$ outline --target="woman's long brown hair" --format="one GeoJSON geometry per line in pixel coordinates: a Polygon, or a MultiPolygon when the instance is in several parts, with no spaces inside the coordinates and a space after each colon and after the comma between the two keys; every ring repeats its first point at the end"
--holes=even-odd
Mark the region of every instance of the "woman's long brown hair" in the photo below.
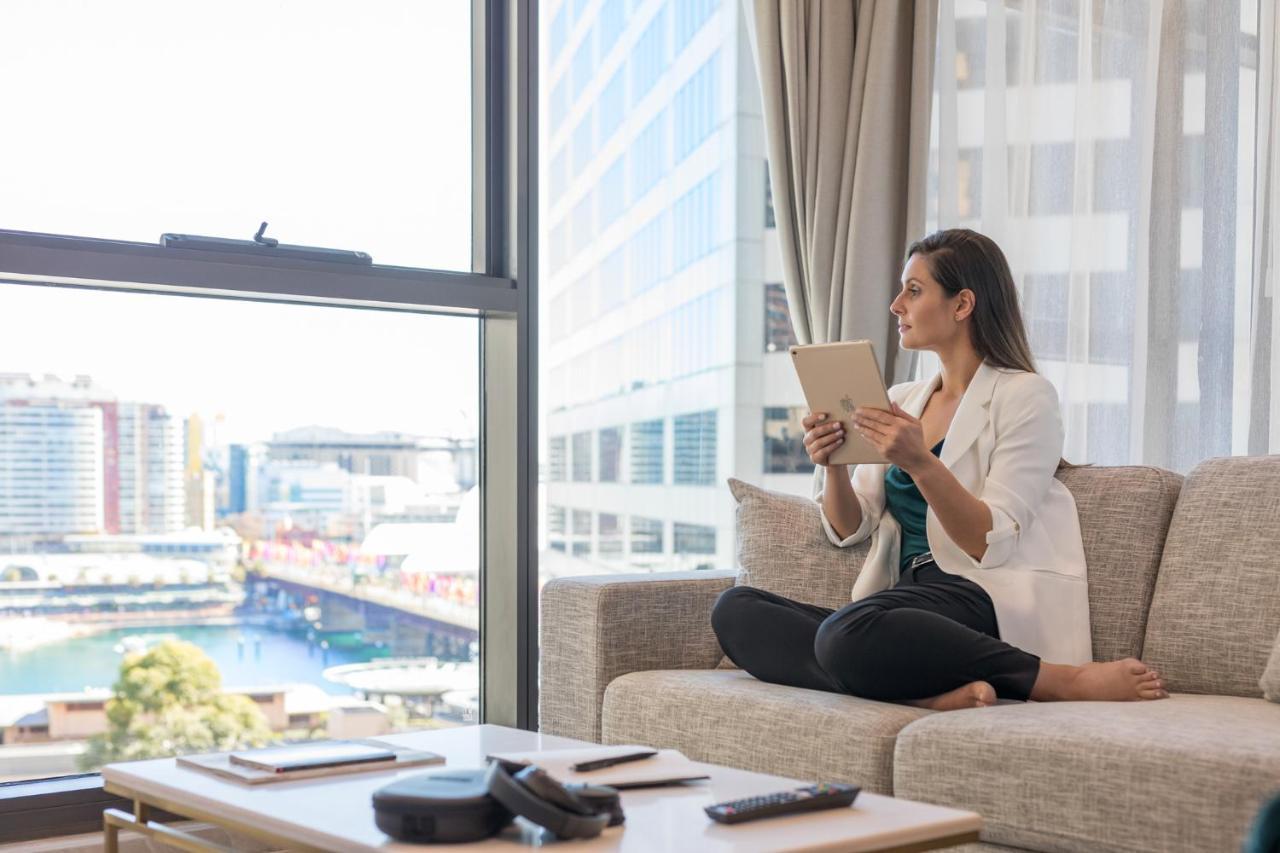
{"type": "MultiPolygon", "coordinates": [[[[907,251],[907,258],[917,254],[925,261],[934,279],[942,286],[948,297],[954,297],[966,288],[976,296],[971,327],[972,341],[979,356],[995,367],[1037,373],[1028,339],[1015,283],[1005,255],[996,243],[988,237],[972,230],[958,228],[937,231],[913,243],[907,251]]],[[[1058,468],[1079,467],[1060,459],[1058,468]]]]}
{"type": "Polygon", "coordinates": [[[968,229],[949,229],[935,232],[912,244],[906,256],[920,255],[948,297],[954,297],[966,288],[974,293],[975,305],[972,315],[972,340],[978,355],[993,366],[1036,373],[1036,368],[1028,341],[1015,283],[1005,256],[996,243],[984,235],[968,229]]]}

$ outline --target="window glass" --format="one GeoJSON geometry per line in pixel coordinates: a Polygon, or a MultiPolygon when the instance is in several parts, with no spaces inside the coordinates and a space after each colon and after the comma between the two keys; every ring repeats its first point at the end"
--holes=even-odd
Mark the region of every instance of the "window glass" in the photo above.
{"type": "Polygon", "coordinates": [[[591,461],[591,434],[587,432],[579,432],[572,435],[572,473],[574,482],[590,482],[592,466],[591,461]]]}
{"type": "Polygon", "coordinates": [[[770,282],[765,285],[765,352],[789,352],[789,348],[797,343],[792,324],[784,285],[779,282],[770,282]]]}
{"type": "Polygon", "coordinates": [[[597,518],[598,532],[598,554],[602,559],[611,560],[620,559],[623,555],[623,533],[620,516],[615,514],[600,513],[597,518]]]}
{"type": "Polygon", "coordinates": [[[675,48],[677,53],[684,49],[689,42],[709,19],[719,4],[719,0],[680,0],[676,5],[675,38],[675,48]]]}
{"type": "Polygon", "coordinates": [[[677,485],[711,485],[715,483],[716,459],[716,411],[707,411],[678,416],[673,419],[674,453],[673,482],[677,485]]]}
{"type": "Polygon", "coordinates": [[[457,270],[471,269],[471,28],[469,0],[392,0],[361,4],[337,0],[223,0],[214,4],[169,3],[162,0],[88,4],[74,0],[0,3],[0,80],[5,80],[5,125],[29,130],[6,133],[0,168],[0,220],[6,228],[151,243],[167,232],[248,240],[264,219],[281,243],[366,251],[376,263],[457,270]]]}
{"type": "Polygon", "coordinates": [[[567,464],[567,442],[565,436],[554,436],[549,441],[548,466],[548,480],[562,482],[566,480],[567,464]]]}
{"type": "Polygon", "coordinates": [[[617,71],[605,86],[599,97],[598,130],[599,145],[606,145],[623,120],[625,109],[625,66],[617,71]]]}
{"type": "Polygon", "coordinates": [[[631,482],[635,484],[660,484],[664,482],[664,422],[660,420],[653,420],[633,424],[631,428],[631,455],[630,460],[631,482]]]}
{"type": "Polygon", "coordinates": [[[602,429],[599,433],[599,482],[619,482],[622,444],[622,431],[620,427],[602,429]]]}
{"type": "Polygon", "coordinates": [[[675,136],[674,161],[678,164],[704,141],[718,122],[718,86],[719,56],[718,51],[698,69],[675,95],[675,136]]]}
{"type": "Polygon", "coordinates": [[[662,110],[651,120],[637,136],[632,146],[631,155],[631,173],[632,177],[631,196],[633,202],[638,201],[648,193],[666,173],[666,156],[667,110],[662,110]]]}
{"type": "MultiPolygon", "coordinates": [[[[276,739],[346,738],[477,721],[480,507],[478,473],[479,326],[474,318],[0,283],[0,315],[13,319],[0,344],[0,712],[5,713],[0,763],[9,778],[59,775],[117,760],[253,745],[276,739]],[[140,700],[130,685],[149,681],[175,685],[150,700],[157,718],[131,728],[112,710],[140,700]],[[388,365],[449,365],[415,374],[412,393],[398,393],[388,365]],[[429,698],[402,685],[426,680],[441,687],[429,698]],[[181,696],[189,700],[178,722],[165,722],[181,696]],[[213,728],[227,736],[216,744],[195,733],[213,728]]],[[[563,534],[563,512],[549,521],[563,534]]]]}
{"type": "Polygon", "coordinates": [[[715,553],[715,538],[716,532],[714,527],[685,524],[677,522],[673,524],[673,550],[678,555],[711,555],[715,553]]]}
{"type": "Polygon", "coordinates": [[[564,47],[567,39],[568,29],[568,5],[567,1],[560,6],[552,21],[548,46],[549,53],[547,57],[548,61],[554,62],[564,47]]]}
{"type": "Polygon", "coordinates": [[[633,554],[650,555],[660,555],[663,551],[663,523],[659,520],[633,516],[631,520],[631,550],[633,554]]]}
{"type": "Polygon", "coordinates": [[[600,41],[599,50],[602,63],[624,31],[627,11],[626,6],[628,0],[602,0],[599,14],[600,41]]]}
{"type": "Polygon", "coordinates": [[[633,107],[651,91],[665,68],[668,22],[667,7],[664,3],[650,20],[635,44],[630,65],[632,78],[631,101],[633,107]]]}
{"type": "Polygon", "coordinates": [[[804,429],[802,421],[807,412],[806,407],[769,407],[764,410],[764,446],[765,472],[771,474],[810,473],[813,467],[803,446],[804,429]]]}

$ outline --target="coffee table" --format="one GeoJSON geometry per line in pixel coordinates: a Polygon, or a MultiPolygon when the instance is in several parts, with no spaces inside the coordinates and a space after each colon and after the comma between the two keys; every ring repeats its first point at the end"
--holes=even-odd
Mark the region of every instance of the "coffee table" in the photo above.
{"type": "MultiPolygon", "coordinates": [[[[161,809],[290,850],[313,851],[489,851],[547,844],[551,837],[522,820],[487,841],[457,845],[418,845],[394,842],[375,827],[370,794],[395,778],[425,770],[382,771],[254,786],[243,785],[180,766],[172,758],[107,765],[102,772],[106,790],[134,801],[133,814],[114,809],[104,812],[104,843],[107,853],[117,853],[120,830],[138,831],[156,841],[183,849],[201,851],[224,849],[176,827],[151,821],[152,812],[161,809]]],[[[701,809],[720,801],[793,788],[809,782],[702,763],[709,780],[681,785],[622,791],[626,824],[606,830],[597,839],[556,844],[575,851],[764,851],[915,851],[977,841],[982,819],[974,813],[862,792],[852,807],[728,826],[713,823],[701,809]]],[[[486,754],[590,746],[582,741],[491,725],[390,735],[381,739],[443,754],[449,767],[481,767],[486,754]]]]}

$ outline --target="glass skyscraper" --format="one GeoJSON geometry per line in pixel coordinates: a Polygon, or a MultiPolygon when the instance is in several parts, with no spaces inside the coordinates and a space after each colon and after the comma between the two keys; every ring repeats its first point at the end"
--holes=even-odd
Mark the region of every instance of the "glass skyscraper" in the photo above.
{"type": "Polygon", "coordinates": [[[795,464],[801,399],[786,350],[789,332],[767,190],[762,120],[754,66],[740,4],[721,0],[566,0],[543,7],[542,251],[542,475],[545,486],[544,577],[604,570],[727,568],[734,566],[733,501],[724,482],[732,476],[793,492],[808,488],[810,466],[795,464]]]}

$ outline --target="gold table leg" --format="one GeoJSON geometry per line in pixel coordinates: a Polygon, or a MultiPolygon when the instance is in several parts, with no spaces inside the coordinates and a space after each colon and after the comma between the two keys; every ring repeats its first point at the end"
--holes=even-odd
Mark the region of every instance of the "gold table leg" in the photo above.
{"type": "Polygon", "coordinates": [[[103,811],[104,827],[104,853],[119,853],[119,833],[121,829],[137,832],[148,838],[169,846],[194,853],[235,853],[234,848],[223,846],[148,819],[149,809],[145,803],[135,800],[134,815],[118,809],[107,809],[103,811]]]}

